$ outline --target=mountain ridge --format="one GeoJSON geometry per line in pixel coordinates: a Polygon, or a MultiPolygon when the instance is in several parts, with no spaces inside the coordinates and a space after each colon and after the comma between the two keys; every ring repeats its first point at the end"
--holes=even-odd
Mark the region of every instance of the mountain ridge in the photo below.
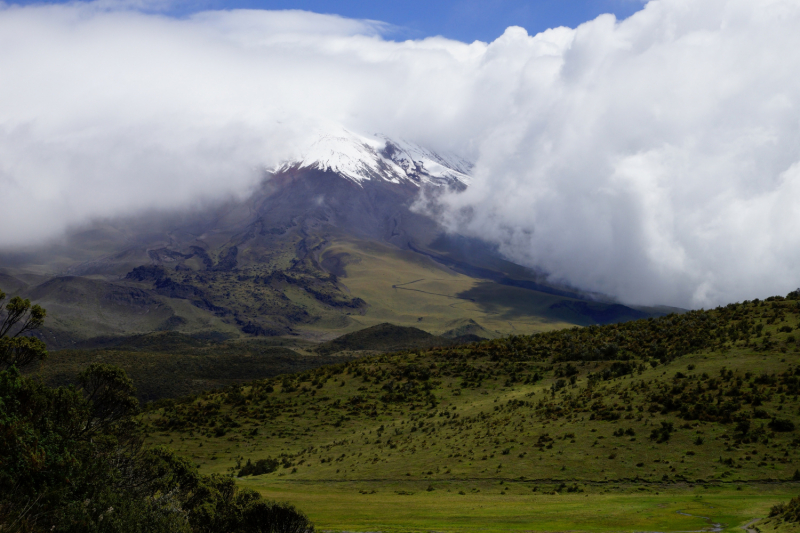
{"type": "Polygon", "coordinates": [[[422,191],[461,190],[468,186],[471,164],[464,159],[379,135],[367,137],[336,129],[324,132],[301,157],[268,174],[249,197],[184,212],[102,221],[69,234],[60,244],[19,254],[0,252],[8,284],[52,309],[53,317],[43,335],[58,347],[96,336],[141,334],[151,331],[177,331],[190,334],[205,330],[249,336],[300,335],[323,340],[386,322],[403,327],[418,327],[435,336],[446,333],[452,321],[473,321],[480,337],[664,315],[664,310],[631,308],[602,297],[547,283],[545,274],[514,264],[485,243],[444,232],[434,219],[412,209],[422,191]]]}

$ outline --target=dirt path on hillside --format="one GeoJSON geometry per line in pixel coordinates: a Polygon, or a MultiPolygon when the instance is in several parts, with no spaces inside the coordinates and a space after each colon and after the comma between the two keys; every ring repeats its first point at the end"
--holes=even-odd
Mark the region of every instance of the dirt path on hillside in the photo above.
{"type": "Polygon", "coordinates": [[[758,530],[749,526],[751,526],[762,519],[756,518],[739,527],[744,530],[745,530],[746,533],[758,533],[758,530]]]}

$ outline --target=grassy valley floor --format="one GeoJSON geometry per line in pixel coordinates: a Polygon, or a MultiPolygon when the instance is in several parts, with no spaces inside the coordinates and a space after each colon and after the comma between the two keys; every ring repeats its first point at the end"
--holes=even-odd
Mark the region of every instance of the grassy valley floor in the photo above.
{"type": "Polygon", "coordinates": [[[724,531],[735,531],[755,517],[765,516],[776,501],[786,500],[800,492],[798,484],[740,485],[711,486],[616,484],[585,486],[582,493],[542,494],[555,485],[514,482],[443,482],[430,485],[422,482],[350,482],[338,483],[278,481],[263,481],[253,477],[243,482],[243,486],[254,488],[268,498],[292,502],[304,510],[321,530],[344,531],[483,531],[636,531],[640,532],[693,531],[709,531],[718,527],[724,531]]]}

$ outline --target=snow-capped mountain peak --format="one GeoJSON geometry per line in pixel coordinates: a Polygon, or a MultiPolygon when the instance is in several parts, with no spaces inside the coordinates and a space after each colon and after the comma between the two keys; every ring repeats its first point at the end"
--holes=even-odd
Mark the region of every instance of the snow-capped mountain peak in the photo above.
{"type": "Polygon", "coordinates": [[[359,184],[368,180],[382,180],[394,183],[408,182],[419,186],[426,184],[441,186],[457,185],[465,186],[469,184],[472,164],[458,156],[439,154],[407,141],[393,140],[381,135],[366,137],[342,129],[334,132],[321,132],[298,160],[286,162],[276,170],[312,168],[336,173],[359,184]]]}

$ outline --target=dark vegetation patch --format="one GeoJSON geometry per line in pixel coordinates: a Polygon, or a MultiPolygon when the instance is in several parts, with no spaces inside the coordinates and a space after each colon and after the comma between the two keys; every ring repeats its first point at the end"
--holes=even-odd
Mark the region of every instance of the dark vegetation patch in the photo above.
{"type": "Polygon", "coordinates": [[[580,325],[606,324],[646,318],[652,314],[618,304],[563,299],[562,295],[557,296],[547,292],[535,292],[535,288],[519,284],[504,285],[489,281],[479,281],[470,289],[457,294],[458,298],[475,302],[487,313],[498,315],[505,320],[517,320],[526,316],[539,316],[580,325]],[[520,292],[519,288],[528,289],[520,292]]]}
{"type": "Polygon", "coordinates": [[[240,342],[233,341],[227,342],[201,336],[191,336],[171,332],[118,338],[100,338],[85,342],[82,349],[63,350],[51,353],[47,362],[37,372],[50,386],[64,386],[75,383],[75,376],[90,364],[99,362],[116,365],[125,370],[135,384],[138,399],[143,402],[196,394],[202,391],[275,376],[300,372],[349,360],[341,357],[300,355],[289,347],[272,345],[261,341],[240,342]]]}
{"type": "MultiPolygon", "coordinates": [[[[48,359],[42,340],[25,335],[42,326],[47,311],[17,296],[0,308],[0,484],[0,530],[15,533],[56,532],[117,533],[143,531],[150,533],[245,533],[261,531],[313,532],[313,526],[305,515],[289,504],[266,501],[256,491],[239,489],[229,476],[199,474],[196,464],[166,448],[145,445],[134,384],[120,367],[93,362],[73,377],[74,383],[67,387],[49,387],[36,376],[23,376],[19,371],[48,359]]],[[[7,296],[0,290],[0,303],[7,296]]]]}
{"type": "Polygon", "coordinates": [[[321,265],[325,270],[338,277],[346,277],[346,265],[352,261],[358,260],[345,252],[341,252],[339,253],[326,253],[322,259],[321,265]]]}
{"type": "Polygon", "coordinates": [[[397,326],[388,323],[384,323],[341,336],[331,341],[319,345],[315,350],[321,354],[330,354],[348,350],[352,351],[356,350],[393,351],[416,349],[427,349],[439,346],[447,346],[460,343],[457,339],[451,339],[435,336],[417,328],[397,326]]]}
{"type": "Polygon", "coordinates": [[[787,503],[781,503],[776,505],[771,508],[769,516],[771,518],[775,518],[779,521],[793,523],[800,523],[800,497],[795,497],[787,503]]]}
{"type": "Polygon", "coordinates": [[[587,317],[593,322],[597,324],[606,324],[617,322],[646,318],[649,314],[620,304],[605,304],[596,302],[574,301],[564,301],[553,305],[549,308],[555,311],[565,312],[566,317],[573,313],[583,317],[587,317]]]}
{"type": "MultiPolygon", "coordinates": [[[[214,263],[202,249],[194,247],[191,254],[178,254],[177,259],[201,258],[204,269],[194,270],[181,264],[169,269],[161,265],[137,266],[126,275],[125,280],[143,284],[157,294],[170,298],[188,300],[192,305],[212,313],[226,321],[234,324],[244,333],[255,336],[278,336],[290,334],[295,326],[314,322],[318,316],[286,295],[289,289],[304,292],[322,308],[348,313],[360,313],[368,306],[362,299],[352,297],[339,287],[337,276],[324,271],[312,258],[296,259],[289,268],[271,268],[258,265],[239,267],[237,261],[240,254],[236,245],[223,252],[218,263],[214,263]]],[[[179,325],[165,323],[162,329],[171,329],[179,325]]],[[[156,257],[162,259],[165,251],[156,257]]]]}
{"type": "Polygon", "coordinates": [[[257,460],[254,464],[249,458],[247,461],[239,470],[237,475],[238,477],[249,476],[255,476],[272,473],[277,470],[280,465],[278,460],[270,458],[257,460]]]}
{"type": "Polygon", "coordinates": [[[137,420],[138,407],[132,384],[120,369],[101,364],[92,364],[76,378],[76,387],[52,389],[33,379],[22,377],[15,368],[0,370],[0,443],[3,447],[0,472],[0,526],[5,531],[110,532],[146,531],[150,533],[244,533],[252,531],[286,531],[311,532],[314,528],[305,515],[289,504],[266,501],[256,491],[239,489],[230,477],[218,475],[201,475],[190,461],[165,448],[144,446],[137,420]]]}

